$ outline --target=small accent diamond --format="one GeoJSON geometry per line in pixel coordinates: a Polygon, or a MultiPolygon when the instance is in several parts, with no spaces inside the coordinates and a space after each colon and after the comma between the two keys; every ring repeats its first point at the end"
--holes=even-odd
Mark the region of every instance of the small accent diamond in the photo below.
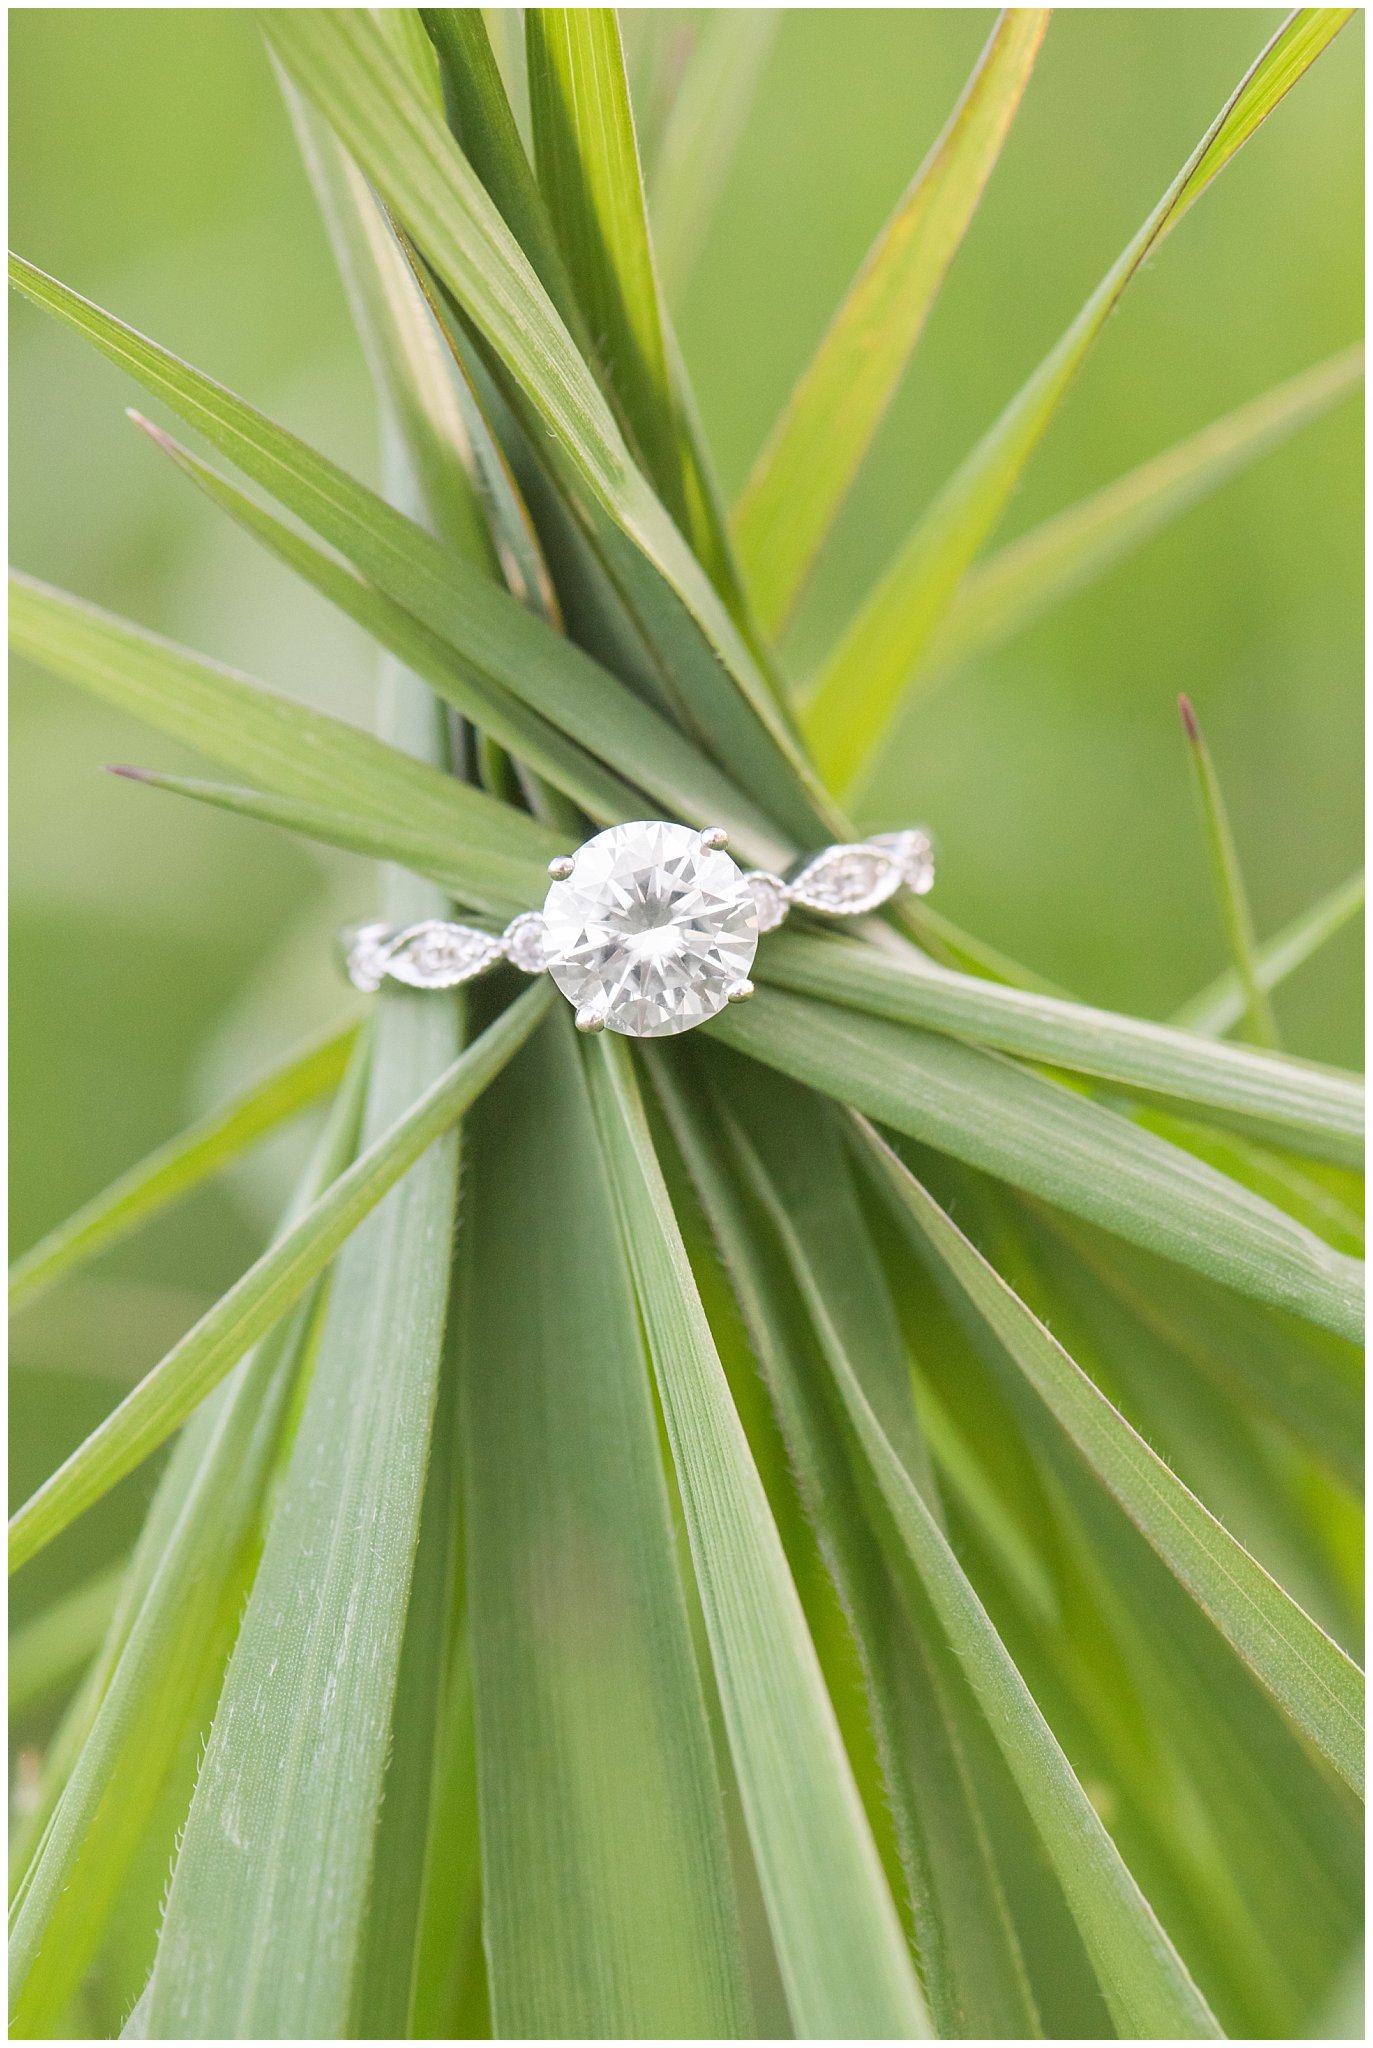
{"type": "Polygon", "coordinates": [[[536,975],[545,971],[547,964],[547,934],[542,912],[532,911],[520,914],[506,928],[502,941],[506,956],[517,969],[525,974],[536,975]]]}
{"type": "Polygon", "coordinates": [[[753,896],[758,914],[758,928],[761,935],[771,931],[783,924],[790,907],[790,893],[785,882],[773,874],[761,870],[748,873],[745,879],[753,896]]]}

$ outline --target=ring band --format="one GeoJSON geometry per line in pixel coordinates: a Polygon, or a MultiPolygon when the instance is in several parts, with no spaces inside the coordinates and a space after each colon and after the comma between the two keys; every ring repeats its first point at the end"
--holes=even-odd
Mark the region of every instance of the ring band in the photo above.
{"type": "Polygon", "coordinates": [[[547,972],[575,1009],[579,1030],[609,1029],[631,1037],[671,1036],[692,1028],[754,992],[748,976],[759,938],[779,927],[794,907],[828,917],[857,917],[877,909],[904,887],[923,895],[934,885],[933,852],[928,834],[917,828],[830,847],[808,859],[791,880],[763,870],[742,871],[729,856],[724,828],[696,829],[659,820],[610,827],[549,864],[551,884],[542,910],[523,911],[500,933],[433,919],[401,928],[374,922],[352,927],[341,936],[347,974],[356,987],[372,993],[387,979],[418,989],[451,989],[508,962],[526,975],[547,972]]]}

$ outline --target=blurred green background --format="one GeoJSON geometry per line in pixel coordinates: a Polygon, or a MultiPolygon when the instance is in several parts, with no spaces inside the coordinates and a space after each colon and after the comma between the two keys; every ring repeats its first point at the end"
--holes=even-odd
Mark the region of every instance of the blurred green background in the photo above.
{"type": "MultiPolygon", "coordinates": [[[[1173,700],[1186,688],[1203,718],[1230,801],[1261,932],[1272,930],[1350,872],[1360,852],[1361,456],[1357,404],[1344,403],[1043,624],[915,706],[869,799],[874,822],[929,821],[942,847],[941,908],[1086,998],[1163,1016],[1224,964],[1173,700]]],[[[329,959],[332,927],[373,900],[364,864],[101,775],[107,761],[178,766],[174,746],[47,678],[19,668],[13,687],[12,1189],[15,1244],[21,1247],[234,1083],[347,1007],[329,959]]],[[[11,241],[24,254],[167,343],[370,478],[376,449],[368,387],[272,75],[248,10],[11,12],[11,241]]],[[[1081,10],[1059,13],[1003,160],[787,651],[800,671],[815,659],[932,492],[1054,339],[1161,192],[1279,16],[1267,10],[1081,10]]],[[[1357,19],[1134,285],[1030,472],[1002,540],[1358,335],[1361,309],[1361,22],[1357,19]]],[[[735,489],[864,249],[941,124],[991,24],[983,10],[787,12],[706,246],[680,310],[682,340],[727,487],[735,489]]],[[[140,396],[112,367],[24,305],[12,307],[12,553],[21,566],[350,717],[368,717],[373,665],[366,644],[214,513],[126,423],[122,408],[140,396]]],[[[35,1308],[15,1333],[14,1486],[26,1493],[253,1253],[286,1163],[280,1146],[105,1261],[97,1277],[35,1308]]],[[[1278,1009],[1293,1049],[1346,1063],[1358,1059],[1360,947],[1350,932],[1282,993],[1278,1009]]],[[[146,1473],[75,1529],[18,1582],[19,1614],[130,1539],[146,1473]]]]}

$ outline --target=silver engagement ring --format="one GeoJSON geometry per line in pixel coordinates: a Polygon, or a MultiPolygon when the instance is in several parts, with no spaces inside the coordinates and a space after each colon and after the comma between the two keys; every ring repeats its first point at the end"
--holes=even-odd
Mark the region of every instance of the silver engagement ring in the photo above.
{"type": "Polygon", "coordinates": [[[806,861],[790,881],[767,871],[742,871],[729,855],[724,828],[699,830],[666,821],[643,821],[610,827],[548,865],[551,882],[542,910],[523,911],[499,934],[435,919],[402,928],[370,922],[344,934],[347,973],[356,987],[373,992],[388,978],[413,988],[450,989],[507,962],[525,974],[547,973],[575,1010],[577,1028],[590,1033],[606,1029],[632,1037],[664,1037],[686,1032],[754,993],[749,974],[760,937],[776,929],[794,908],[829,917],[854,917],[874,911],[904,887],[924,895],[934,882],[930,837],[918,828],[831,847],[806,861]]]}

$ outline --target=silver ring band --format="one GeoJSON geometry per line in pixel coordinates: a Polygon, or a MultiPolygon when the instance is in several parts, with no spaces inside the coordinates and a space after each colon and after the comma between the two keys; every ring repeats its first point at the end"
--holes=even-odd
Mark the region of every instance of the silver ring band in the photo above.
{"type": "Polygon", "coordinates": [[[579,1029],[609,1028],[630,1036],[669,1036],[690,1028],[754,992],[747,974],[759,937],[778,928],[794,908],[829,917],[855,917],[874,911],[904,887],[923,895],[934,885],[933,849],[927,832],[912,829],[830,847],[809,859],[790,880],[764,870],[741,871],[729,857],[724,828],[694,829],[658,820],[611,827],[549,864],[551,884],[543,909],[522,911],[500,934],[453,922],[430,920],[400,928],[379,922],[353,926],[340,936],[346,972],[356,988],[373,993],[388,979],[414,989],[450,989],[506,963],[528,975],[548,972],[576,1010],[579,1029]]]}

